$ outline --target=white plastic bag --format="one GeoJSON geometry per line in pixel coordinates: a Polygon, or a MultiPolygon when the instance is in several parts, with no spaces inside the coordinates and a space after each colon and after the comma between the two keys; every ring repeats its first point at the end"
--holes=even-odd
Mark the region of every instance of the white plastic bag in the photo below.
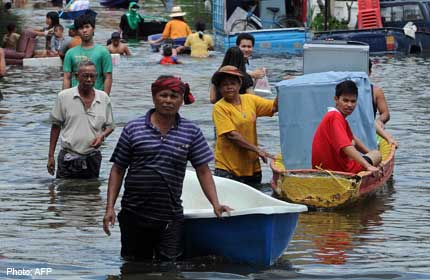
{"type": "Polygon", "coordinates": [[[271,94],[271,88],[266,74],[263,78],[259,79],[256,80],[256,83],[254,88],[254,92],[257,94],[271,94]]]}

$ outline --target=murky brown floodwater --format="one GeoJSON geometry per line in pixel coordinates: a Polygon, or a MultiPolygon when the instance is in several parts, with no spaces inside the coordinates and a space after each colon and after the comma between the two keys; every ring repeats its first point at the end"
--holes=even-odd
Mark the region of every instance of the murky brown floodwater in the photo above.
{"type": "MultiPolygon", "coordinates": [[[[183,65],[168,67],[157,65],[158,55],[151,53],[147,43],[137,43],[130,45],[134,56],[123,60],[114,70],[112,97],[115,118],[118,128],[109,138],[102,151],[104,157],[100,180],[95,182],[56,182],[47,174],[46,167],[50,127],[48,120],[49,113],[61,85],[62,78],[59,69],[9,67],[7,77],[0,81],[0,90],[5,98],[0,104],[0,278],[6,277],[7,268],[23,269],[51,268],[53,273],[40,279],[119,279],[122,262],[119,256],[120,238],[118,225],[114,228],[112,236],[106,237],[101,228],[105,205],[108,173],[111,167],[108,161],[124,124],[128,121],[143,114],[151,107],[150,83],[160,74],[177,74],[190,84],[197,101],[194,105],[182,107],[182,114],[198,123],[212,146],[214,142],[208,91],[209,79],[221,62],[222,54],[218,52],[214,58],[200,60],[183,57],[183,65]]],[[[354,209],[341,212],[315,212],[302,214],[293,240],[288,250],[276,266],[269,269],[229,264],[218,260],[206,259],[184,264],[177,268],[132,266],[123,267],[123,278],[139,279],[144,276],[151,279],[184,278],[213,279],[334,279],[430,279],[430,181],[429,177],[430,139],[430,82],[428,78],[430,59],[418,57],[396,58],[379,57],[374,69],[373,81],[385,90],[392,114],[388,127],[400,143],[396,158],[396,164],[393,181],[377,195],[354,209]],[[131,274],[137,270],[140,274],[131,274]]],[[[270,71],[270,80],[275,83],[287,70],[301,70],[301,58],[266,58],[257,58],[254,64],[265,65],[270,71]]],[[[277,117],[259,120],[259,141],[272,153],[280,152],[277,117]]],[[[118,23],[121,12],[96,8],[99,13],[96,40],[103,43],[118,23]]],[[[42,25],[47,9],[34,10],[28,5],[17,11],[28,25],[42,25]]],[[[270,180],[269,166],[264,166],[264,183],[270,180]]]]}

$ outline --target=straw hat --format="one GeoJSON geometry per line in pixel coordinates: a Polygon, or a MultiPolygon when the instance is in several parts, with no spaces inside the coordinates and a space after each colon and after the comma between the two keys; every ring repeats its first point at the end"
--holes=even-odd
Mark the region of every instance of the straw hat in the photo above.
{"type": "Polygon", "coordinates": [[[186,12],[182,12],[182,10],[180,6],[174,6],[171,11],[171,14],[169,16],[173,18],[174,17],[181,17],[186,15],[186,12]]]}
{"type": "Polygon", "coordinates": [[[225,77],[226,74],[229,75],[238,77],[241,80],[243,76],[242,72],[236,67],[235,66],[227,65],[222,67],[216,72],[215,73],[212,78],[212,82],[216,85],[218,85],[221,83],[221,79],[225,77]]]}

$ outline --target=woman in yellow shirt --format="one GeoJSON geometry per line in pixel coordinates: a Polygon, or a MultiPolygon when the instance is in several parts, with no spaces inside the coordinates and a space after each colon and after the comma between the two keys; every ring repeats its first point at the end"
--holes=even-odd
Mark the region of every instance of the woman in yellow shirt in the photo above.
{"type": "Polygon", "coordinates": [[[210,35],[204,34],[205,28],[206,26],[204,22],[197,22],[195,27],[197,32],[188,36],[184,45],[184,46],[177,49],[179,53],[185,47],[190,47],[191,51],[191,57],[199,57],[201,58],[210,56],[208,51],[214,49],[214,43],[212,38],[210,35]]]}
{"type": "Polygon", "coordinates": [[[183,12],[180,6],[174,6],[172,10],[171,14],[169,15],[172,19],[167,23],[160,38],[155,40],[149,40],[148,42],[151,44],[156,44],[166,39],[176,39],[186,37],[192,33],[190,28],[186,22],[185,23],[184,17],[187,13],[183,12]]]}
{"type": "Polygon", "coordinates": [[[256,121],[257,117],[266,116],[272,116],[277,110],[277,98],[270,100],[251,94],[239,94],[241,84],[243,75],[240,70],[233,66],[228,65],[220,68],[214,75],[211,82],[219,89],[223,98],[214,105],[212,116],[216,130],[215,165],[215,175],[232,179],[254,186],[258,186],[261,182],[261,169],[259,157],[266,163],[268,157],[273,158],[266,151],[258,147],[256,128],[256,121]]]}

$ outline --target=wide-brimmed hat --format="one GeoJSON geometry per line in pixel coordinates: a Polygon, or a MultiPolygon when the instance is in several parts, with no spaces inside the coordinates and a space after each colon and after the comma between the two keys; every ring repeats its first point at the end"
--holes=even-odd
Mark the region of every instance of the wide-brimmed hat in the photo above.
{"type": "Polygon", "coordinates": [[[215,73],[212,78],[212,82],[216,85],[219,85],[221,81],[221,78],[225,77],[225,75],[230,75],[238,77],[240,79],[244,76],[242,72],[237,67],[229,65],[227,65],[222,67],[216,72],[215,73]]]}
{"type": "Polygon", "coordinates": [[[171,14],[169,16],[173,18],[174,17],[181,17],[186,15],[186,12],[183,12],[180,6],[174,6],[171,11],[171,14]]]}

